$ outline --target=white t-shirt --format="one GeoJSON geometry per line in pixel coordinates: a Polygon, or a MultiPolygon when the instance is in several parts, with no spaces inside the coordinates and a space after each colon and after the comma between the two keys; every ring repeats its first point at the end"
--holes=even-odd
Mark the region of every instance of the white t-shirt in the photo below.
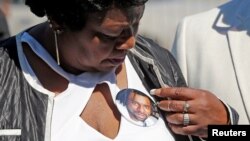
{"type": "MultiPolygon", "coordinates": [[[[141,127],[131,123],[123,117],[121,117],[119,132],[115,138],[111,139],[105,136],[87,124],[80,116],[81,113],[85,107],[96,85],[102,83],[107,83],[109,87],[114,101],[115,101],[116,94],[120,91],[116,84],[116,80],[115,69],[109,72],[86,72],[76,76],[72,74],[66,72],[61,68],[44,48],[31,36],[28,33],[24,32],[17,36],[21,36],[17,42],[25,42],[29,44],[34,52],[48,64],[51,68],[64,77],[69,81],[68,88],[60,94],[54,98],[53,112],[51,126],[51,141],[134,141],[138,140],[149,141],[174,141],[174,139],[166,126],[161,116],[153,126],[147,127],[141,127]]],[[[18,51],[19,57],[25,78],[29,81],[30,85],[39,91],[47,94],[52,95],[53,93],[43,88],[29,64],[24,55],[22,51],[22,47],[20,43],[16,45],[18,45],[18,51]]],[[[128,88],[136,89],[145,93],[150,96],[143,85],[139,77],[133,67],[128,58],[126,57],[125,61],[128,83],[128,88]]]]}

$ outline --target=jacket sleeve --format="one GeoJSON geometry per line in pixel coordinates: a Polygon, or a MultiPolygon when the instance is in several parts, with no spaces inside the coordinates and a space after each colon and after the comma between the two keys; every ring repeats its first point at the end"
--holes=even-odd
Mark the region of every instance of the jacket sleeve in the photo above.
{"type": "Polygon", "coordinates": [[[156,63],[157,69],[158,67],[160,71],[163,79],[165,82],[167,84],[172,87],[177,87],[177,86],[181,87],[185,87],[186,86],[186,82],[184,77],[178,64],[173,56],[169,50],[161,46],[155,42],[151,39],[146,38],[141,36],[141,40],[145,40],[144,41],[146,45],[147,46],[145,50],[148,49],[148,51],[153,58],[156,63]]]}
{"type": "Polygon", "coordinates": [[[239,118],[239,116],[235,109],[233,108],[229,105],[223,101],[222,101],[225,106],[227,109],[228,116],[230,121],[229,122],[230,125],[234,125],[238,124],[239,118]]]}

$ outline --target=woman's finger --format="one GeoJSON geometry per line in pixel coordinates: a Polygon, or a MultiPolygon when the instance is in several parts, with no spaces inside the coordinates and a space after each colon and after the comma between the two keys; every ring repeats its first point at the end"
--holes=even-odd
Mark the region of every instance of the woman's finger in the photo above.
{"type": "Polygon", "coordinates": [[[195,89],[183,87],[167,87],[169,88],[164,88],[154,89],[149,92],[151,93],[149,94],[154,95],[161,98],[168,99],[185,100],[189,100],[193,99],[196,93],[197,93],[195,89]]]}
{"type": "Polygon", "coordinates": [[[158,107],[162,110],[168,112],[173,112],[188,113],[193,113],[192,106],[192,105],[191,101],[187,101],[173,100],[162,100],[158,102],[158,107]]]}

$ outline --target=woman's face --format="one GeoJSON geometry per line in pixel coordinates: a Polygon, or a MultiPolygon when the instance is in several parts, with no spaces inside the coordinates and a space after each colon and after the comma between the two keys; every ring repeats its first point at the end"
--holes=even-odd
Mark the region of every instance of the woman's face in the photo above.
{"type": "Polygon", "coordinates": [[[59,41],[59,50],[61,57],[62,62],[62,66],[68,71],[74,73],[80,73],[84,71],[108,71],[119,65],[123,63],[125,57],[128,50],[134,47],[135,43],[135,37],[138,30],[139,22],[143,14],[144,6],[140,6],[138,7],[131,7],[125,11],[117,8],[110,9],[106,14],[101,23],[99,18],[102,14],[95,14],[91,15],[87,22],[86,26],[79,32],[66,32],[59,36],[59,37],[62,42],[59,41]]]}

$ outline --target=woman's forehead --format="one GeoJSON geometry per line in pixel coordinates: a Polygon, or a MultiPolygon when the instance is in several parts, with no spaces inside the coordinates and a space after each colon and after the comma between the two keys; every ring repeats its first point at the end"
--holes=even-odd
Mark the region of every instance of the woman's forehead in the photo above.
{"type": "Polygon", "coordinates": [[[137,7],[131,7],[124,9],[119,8],[115,8],[115,7],[110,9],[105,12],[105,14],[101,12],[96,13],[92,14],[90,14],[89,19],[89,21],[94,22],[96,22],[100,24],[103,24],[104,22],[111,21],[113,20],[122,22],[125,21],[128,23],[132,23],[136,22],[140,20],[143,14],[144,10],[144,6],[139,6],[137,7]]]}

